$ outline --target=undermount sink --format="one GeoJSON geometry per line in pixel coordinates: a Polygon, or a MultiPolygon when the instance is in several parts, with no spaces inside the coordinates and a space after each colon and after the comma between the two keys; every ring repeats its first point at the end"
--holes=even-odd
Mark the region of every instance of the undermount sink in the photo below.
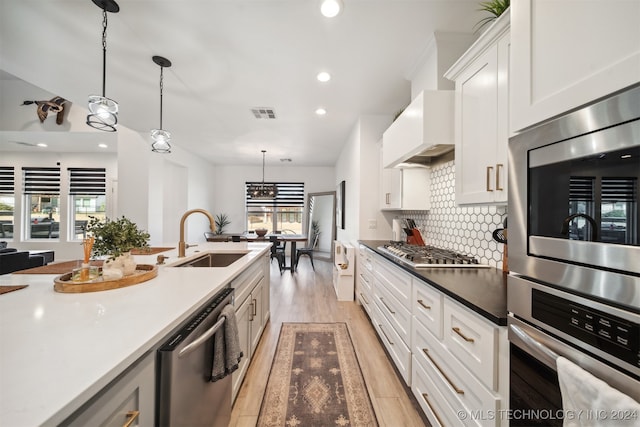
{"type": "Polygon", "coordinates": [[[202,255],[197,258],[188,261],[181,264],[175,265],[175,267],[226,267],[248,254],[248,252],[238,252],[236,253],[209,253],[202,255]]]}

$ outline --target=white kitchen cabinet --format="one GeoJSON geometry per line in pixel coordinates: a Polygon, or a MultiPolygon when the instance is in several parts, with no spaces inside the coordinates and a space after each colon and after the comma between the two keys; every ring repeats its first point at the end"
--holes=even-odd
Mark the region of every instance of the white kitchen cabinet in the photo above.
{"type": "Polygon", "coordinates": [[[238,368],[232,375],[232,402],[236,397],[258,344],[270,313],[269,302],[270,285],[269,280],[269,259],[267,255],[264,259],[258,261],[231,283],[235,289],[234,302],[236,309],[236,320],[238,327],[240,344],[243,355],[238,368]]]}
{"type": "Polygon", "coordinates": [[[430,196],[431,170],[428,166],[421,166],[409,168],[384,168],[381,163],[380,186],[381,191],[380,206],[380,210],[427,210],[431,209],[430,196]]]}
{"type": "Polygon", "coordinates": [[[451,151],[449,147],[453,142],[453,91],[426,90],[419,93],[383,134],[382,166],[386,168],[393,167],[422,152],[429,148],[435,147],[451,151]]]}
{"type": "Polygon", "coordinates": [[[509,96],[510,14],[506,12],[494,22],[447,72],[444,77],[455,81],[455,168],[456,200],[457,204],[503,204],[507,202],[507,164],[509,96]]]}
{"type": "Polygon", "coordinates": [[[372,315],[373,305],[373,285],[374,281],[373,252],[361,244],[359,247],[357,262],[357,274],[356,293],[357,299],[371,318],[372,315]]]}
{"type": "Polygon", "coordinates": [[[640,2],[624,0],[565,1],[561,0],[519,0],[511,3],[512,38],[511,79],[511,130],[519,131],[639,82],[640,78],[640,26],[637,21],[640,16],[640,2]]]}
{"type": "Polygon", "coordinates": [[[373,293],[375,320],[374,325],[382,341],[407,385],[411,385],[411,327],[412,315],[411,310],[412,280],[411,276],[380,256],[374,255],[374,278],[373,293]]]}
{"type": "Polygon", "coordinates": [[[428,418],[436,425],[499,426],[501,421],[499,417],[471,417],[471,413],[495,414],[506,407],[508,388],[508,342],[505,328],[492,323],[427,284],[413,281],[413,317],[411,337],[412,369],[412,391],[428,418]],[[457,416],[462,409],[469,416],[465,418],[457,416]]]}
{"type": "Polygon", "coordinates": [[[155,351],[145,355],[111,383],[104,388],[101,392],[60,425],[77,427],[92,426],[150,426],[155,426],[155,351]]]}

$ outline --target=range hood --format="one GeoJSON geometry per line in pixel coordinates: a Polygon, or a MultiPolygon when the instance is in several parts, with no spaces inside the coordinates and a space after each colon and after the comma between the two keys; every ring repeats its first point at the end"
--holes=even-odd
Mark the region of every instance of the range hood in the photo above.
{"type": "Polygon", "coordinates": [[[417,95],[411,103],[383,134],[382,165],[386,168],[398,168],[411,167],[411,165],[428,165],[432,158],[438,157],[454,150],[454,91],[434,90],[432,91],[424,91],[417,95]]]}

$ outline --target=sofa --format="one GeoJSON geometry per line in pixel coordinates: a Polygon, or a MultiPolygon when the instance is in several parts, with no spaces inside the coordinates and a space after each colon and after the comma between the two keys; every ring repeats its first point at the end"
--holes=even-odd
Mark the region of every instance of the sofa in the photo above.
{"type": "Polygon", "coordinates": [[[0,248],[0,275],[11,273],[17,271],[40,266],[45,265],[45,257],[42,255],[32,255],[27,251],[18,251],[17,249],[4,247],[5,248],[0,248]]]}

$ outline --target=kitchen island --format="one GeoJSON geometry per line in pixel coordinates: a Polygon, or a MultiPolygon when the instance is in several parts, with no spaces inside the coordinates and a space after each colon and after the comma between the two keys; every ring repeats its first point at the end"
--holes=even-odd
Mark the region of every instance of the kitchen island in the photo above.
{"type": "MultiPolygon", "coordinates": [[[[203,243],[187,250],[186,257],[177,259],[177,248],[161,253],[169,258],[166,265],[160,265],[157,278],[136,285],[107,291],[87,293],[56,293],[53,288],[54,275],[46,274],[0,275],[0,285],[29,285],[23,289],[0,295],[0,425],[13,427],[58,425],[141,358],[156,350],[163,340],[220,290],[251,266],[268,256],[270,243],[203,243]],[[172,265],[195,258],[205,252],[233,252],[248,251],[247,255],[227,267],[207,268],[177,268],[172,265]]],[[[155,264],[157,255],[135,255],[136,264],[155,264]]]]}

